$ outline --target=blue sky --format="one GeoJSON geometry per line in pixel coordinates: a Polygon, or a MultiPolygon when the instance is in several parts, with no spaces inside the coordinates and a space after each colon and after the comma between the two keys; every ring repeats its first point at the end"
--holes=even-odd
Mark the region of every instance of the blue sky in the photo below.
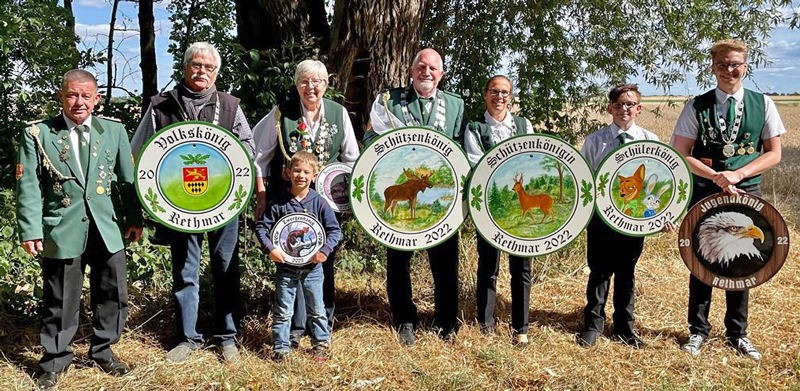
{"type": "MultiPolygon", "coordinates": [[[[765,67],[753,69],[753,79],[744,81],[745,87],[763,91],[783,93],[800,92],[800,30],[790,30],[786,25],[775,28],[767,41],[766,54],[771,64],[765,67]]],[[[127,31],[115,31],[115,39],[119,44],[119,51],[115,53],[118,72],[123,73],[123,87],[131,91],[141,92],[141,77],[139,69],[139,41],[136,3],[120,1],[117,20],[117,27],[131,29],[127,31]]],[[[110,20],[111,6],[108,0],[76,0],[73,4],[73,9],[76,20],[76,33],[83,39],[79,47],[83,49],[91,47],[96,51],[103,50],[107,44],[108,24],[110,20]]],[[[158,85],[161,90],[171,82],[172,66],[172,56],[167,53],[168,39],[171,26],[166,9],[169,0],[164,0],[155,4],[156,48],[158,67],[158,85]]],[[[677,95],[693,95],[701,92],[706,88],[695,86],[694,76],[690,75],[686,84],[674,86],[670,93],[677,95]]],[[[640,88],[645,95],[663,95],[662,91],[646,83],[642,80],[631,80],[640,84],[640,88]]],[[[105,64],[94,70],[101,82],[105,84],[105,64]]],[[[795,10],[800,7],[795,1],[795,10]]]]}

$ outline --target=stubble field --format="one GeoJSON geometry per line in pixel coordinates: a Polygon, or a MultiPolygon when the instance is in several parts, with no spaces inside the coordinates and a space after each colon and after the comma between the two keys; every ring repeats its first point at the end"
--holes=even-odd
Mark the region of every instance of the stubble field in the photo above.
{"type": "MultiPolygon", "coordinates": [[[[800,268],[796,249],[791,250],[785,266],[771,281],[750,291],[749,337],[765,356],[759,364],[740,356],[724,344],[724,293],[715,289],[711,313],[712,331],[710,341],[696,358],[679,350],[688,333],[686,319],[689,274],[678,254],[676,233],[648,237],[637,269],[636,329],[649,346],[638,351],[610,340],[610,324],[595,348],[585,349],[573,343],[581,327],[587,275],[584,238],[559,253],[535,259],[530,314],[529,346],[521,349],[510,344],[510,293],[507,263],[503,262],[498,280],[499,295],[496,315],[501,319],[496,335],[481,335],[475,322],[475,274],[477,266],[474,230],[466,226],[460,241],[461,330],[455,343],[445,343],[427,331],[433,315],[433,289],[425,257],[415,256],[412,273],[415,300],[422,315],[423,329],[417,333],[418,343],[409,349],[399,345],[391,328],[384,274],[337,274],[337,322],[333,332],[331,357],[323,363],[315,362],[307,351],[308,341],[284,363],[277,364],[267,360],[270,322],[266,308],[272,292],[243,292],[248,307],[239,336],[244,358],[238,363],[226,365],[210,349],[194,354],[185,365],[168,365],[163,357],[170,346],[173,313],[168,292],[143,292],[132,290],[131,313],[123,340],[115,348],[116,354],[135,368],[132,375],[115,380],[87,364],[86,353],[91,329],[85,316],[75,346],[79,358],[60,386],[61,390],[214,390],[242,389],[283,390],[306,389],[446,389],[469,390],[535,389],[552,390],[743,390],[800,389],[800,268]]],[[[791,231],[791,242],[797,244],[800,200],[797,182],[800,178],[800,105],[779,104],[779,111],[789,133],[782,137],[783,161],[764,176],[763,195],[782,212],[791,231]]],[[[32,389],[31,374],[41,353],[36,325],[23,324],[13,315],[0,316],[0,350],[4,362],[0,369],[0,381],[5,391],[32,389]]],[[[636,123],[656,133],[667,142],[682,105],[675,107],[662,106],[660,118],[645,110],[636,123]]],[[[646,109],[655,109],[659,103],[646,103],[646,109]]],[[[613,305],[606,306],[610,321],[613,305]]]]}

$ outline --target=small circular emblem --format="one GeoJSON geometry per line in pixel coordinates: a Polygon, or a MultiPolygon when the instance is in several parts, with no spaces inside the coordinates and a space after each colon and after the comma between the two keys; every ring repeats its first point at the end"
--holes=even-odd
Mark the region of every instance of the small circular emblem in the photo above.
{"type": "Polygon", "coordinates": [[[629,236],[644,236],[660,232],[665,223],[678,221],[687,209],[691,196],[692,183],[690,169],[680,153],[664,143],[653,141],[637,141],[627,143],[613,151],[604,159],[597,171],[596,178],[597,193],[596,210],[601,219],[614,230],[629,236]]]}
{"type": "Polygon", "coordinates": [[[325,166],[319,174],[316,181],[316,188],[321,197],[326,200],[333,210],[340,213],[349,213],[351,208],[349,202],[348,191],[352,169],[351,165],[344,163],[334,163],[325,166]]]}
{"type": "Polygon", "coordinates": [[[711,286],[726,290],[744,290],[763,284],[778,272],[783,265],[789,251],[789,233],[784,220],[778,211],[766,201],[756,196],[748,194],[731,195],[723,193],[718,193],[705,198],[690,209],[680,228],[679,235],[679,248],[681,256],[692,275],[711,286]]]}
{"type": "Polygon", "coordinates": [[[310,263],[314,255],[322,248],[325,243],[326,237],[325,232],[320,222],[312,215],[305,213],[291,213],[283,217],[276,222],[271,232],[270,237],[272,243],[284,253],[284,262],[289,265],[300,266],[310,263]]]}
{"type": "Polygon", "coordinates": [[[494,247],[517,256],[535,256],[557,251],[576,239],[588,224],[594,204],[594,189],[591,169],[578,150],[558,138],[539,134],[530,134],[510,138],[498,144],[483,156],[474,169],[469,186],[469,210],[478,232],[494,247]]]}
{"type": "Polygon", "coordinates": [[[236,136],[223,128],[204,122],[191,121],[178,123],[165,128],[154,135],[144,146],[136,163],[136,188],[144,209],[155,219],[166,226],[179,231],[198,233],[217,229],[234,219],[245,209],[252,193],[254,184],[252,159],[236,136]]]}
{"type": "Polygon", "coordinates": [[[386,246],[400,250],[419,250],[429,248],[446,240],[456,232],[465,219],[467,212],[463,193],[470,166],[465,154],[457,143],[442,133],[423,127],[406,127],[387,132],[366,147],[354,165],[350,187],[350,200],[353,213],[359,223],[371,237],[386,246]]]}

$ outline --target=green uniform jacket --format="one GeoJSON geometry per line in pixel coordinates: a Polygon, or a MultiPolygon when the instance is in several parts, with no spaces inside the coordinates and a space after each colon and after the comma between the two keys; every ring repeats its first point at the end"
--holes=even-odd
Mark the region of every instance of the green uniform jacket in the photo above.
{"type": "MultiPolygon", "coordinates": [[[[381,107],[388,108],[390,113],[405,123],[401,102],[402,102],[401,96],[403,91],[407,91],[407,105],[411,116],[419,122],[421,126],[433,128],[436,120],[435,113],[438,107],[438,92],[434,97],[431,108],[432,113],[429,117],[427,122],[423,124],[423,117],[418,100],[419,99],[413,87],[406,88],[397,88],[389,90],[379,95],[377,99],[380,100],[381,107]],[[384,105],[383,101],[386,96],[388,99],[384,105]]],[[[463,138],[462,124],[465,106],[463,100],[459,95],[445,91],[437,90],[441,92],[445,100],[445,129],[435,129],[444,133],[450,138],[456,141],[460,144],[463,138]]],[[[371,130],[364,134],[364,144],[367,145],[379,135],[371,130]]],[[[397,127],[404,126],[400,124],[393,124],[397,127]]],[[[405,126],[412,126],[412,124],[405,124],[405,126]]]]}
{"type": "Polygon", "coordinates": [[[72,149],[68,130],[63,115],[25,128],[20,137],[16,174],[17,217],[21,241],[42,239],[46,258],[65,259],[78,257],[86,251],[90,222],[94,221],[108,251],[114,253],[124,248],[123,235],[125,227],[142,225],[142,215],[134,184],[134,169],[130,146],[125,129],[122,124],[92,116],[91,131],[91,142],[92,152],[89,156],[88,181],[79,170],[72,149]],[[70,179],[59,179],[58,173],[70,179]]]}

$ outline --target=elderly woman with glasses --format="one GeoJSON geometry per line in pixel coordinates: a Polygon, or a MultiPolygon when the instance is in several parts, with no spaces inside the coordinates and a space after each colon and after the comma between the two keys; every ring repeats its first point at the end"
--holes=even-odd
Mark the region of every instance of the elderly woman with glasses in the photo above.
{"type": "MultiPolygon", "coordinates": [[[[484,88],[484,98],[487,109],[482,116],[469,124],[464,137],[464,147],[471,165],[475,166],[484,154],[498,143],[513,136],[534,133],[530,120],[509,113],[509,107],[513,100],[511,79],[502,75],[496,75],[489,79],[484,88]]],[[[478,235],[477,238],[478,262],[476,294],[477,298],[477,318],[482,332],[487,334],[494,332],[495,322],[494,310],[496,301],[496,281],[499,270],[500,252],[478,235]]],[[[512,327],[514,334],[514,344],[528,344],[527,332],[529,321],[529,303],[531,276],[531,259],[509,255],[509,269],[511,277],[512,312],[512,327]]]]}
{"type": "MultiPolygon", "coordinates": [[[[326,67],[322,62],[308,59],[299,63],[295,73],[295,83],[299,97],[285,101],[276,106],[253,129],[256,148],[255,168],[257,180],[256,187],[258,201],[255,217],[257,221],[265,211],[268,200],[290,185],[282,173],[296,151],[304,150],[317,156],[321,166],[333,162],[353,163],[358,157],[359,149],[350,118],[344,107],[324,97],[328,82],[328,73],[326,67]]],[[[324,273],[323,294],[329,328],[333,325],[334,264],[336,251],[334,250],[323,265],[324,273]]],[[[291,347],[297,347],[300,338],[306,329],[305,301],[301,290],[298,291],[291,331],[291,347]]]]}

